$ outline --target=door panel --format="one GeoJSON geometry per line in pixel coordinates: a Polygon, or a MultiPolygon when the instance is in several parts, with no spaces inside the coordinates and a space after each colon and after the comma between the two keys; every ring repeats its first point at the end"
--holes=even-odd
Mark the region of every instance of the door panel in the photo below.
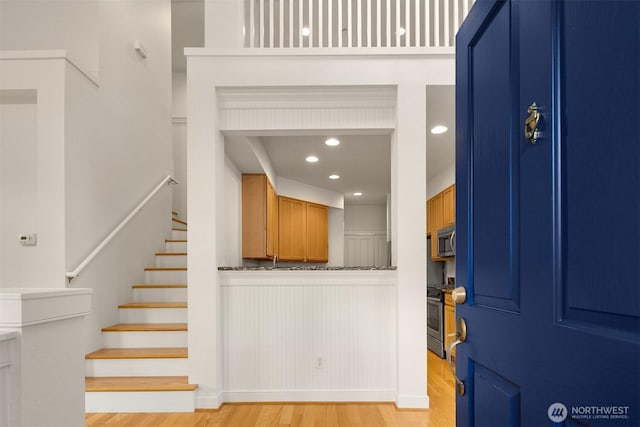
{"type": "Polygon", "coordinates": [[[553,425],[640,426],[640,167],[640,1],[558,0],[478,0],[457,35],[456,86],[457,283],[467,288],[468,302],[456,307],[456,315],[467,320],[467,340],[457,347],[456,369],[467,390],[457,401],[458,426],[488,425],[533,426],[553,425]],[[535,100],[542,117],[535,145],[524,138],[523,125],[529,107],[535,100]]]}
{"type": "Polygon", "coordinates": [[[638,19],[635,26],[615,25],[603,27],[601,22],[622,22],[626,16],[638,15],[638,2],[616,2],[616,8],[601,2],[564,2],[557,18],[561,21],[559,82],[562,89],[560,100],[561,109],[569,113],[560,117],[560,136],[561,150],[559,162],[562,196],[558,202],[562,214],[561,231],[562,270],[561,285],[562,310],[557,318],[638,335],[638,313],[640,309],[640,261],[637,257],[640,241],[640,192],[639,173],[640,145],[622,142],[637,132],[640,113],[639,63],[630,59],[639,57],[638,19]],[[585,91],[584,81],[599,86],[597,92],[585,91]],[[615,77],[611,78],[612,64],[625,64],[615,68],[615,77]],[[637,43],[626,43],[619,47],[621,40],[633,40],[637,43]],[[615,285],[615,293],[606,284],[615,285]],[[586,175],[597,179],[582,179],[586,175]],[[580,74],[581,79],[570,78],[580,74]],[[611,266],[603,269],[603,263],[611,266]]]}
{"type": "Polygon", "coordinates": [[[500,3],[486,19],[469,49],[472,84],[469,92],[472,106],[471,119],[474,124],[471,146],[472,156],[472,167],[475,173],[472,178],[473,216],[473,276],[469,285],[473,290],[473,300],[480,305],[514,311],[519,311],[518,257],[517,252],[517,203],[517,174],[511,174],[511,170],[517,170],[517,150],[512,150],[511,131],[511,73],[513,57],[510,53],[511,35],[510,3],[500,3]],[[491,56],[495,60],[487,61],[486,56],[491,56]]]}

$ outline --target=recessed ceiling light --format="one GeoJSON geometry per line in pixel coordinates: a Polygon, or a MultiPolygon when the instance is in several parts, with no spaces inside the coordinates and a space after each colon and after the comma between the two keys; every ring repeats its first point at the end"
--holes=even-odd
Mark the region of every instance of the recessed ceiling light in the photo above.
{"type": "Polygon", "coordinates": [[[432,128],[431,131],[432,134],[442,134],[444,133],[449,129],[445,126],[441,125],[437,125],[432,128]]]}
{"type": "Polygon", "coordinates": [[[330,138],[326,140],[325,143],[328,146],[336,146],[340,144],[340,142],[338,139],[334,138],[330,138]]]}
{"type": "Polygon", "coordinates": [[[353,196],[361,196],[364,194],[361,192],[355,192],[354,191],[353,196]]]}
{"type": "Polygon", "coordinates": [[[334,180],[336,180],[340,178],[340,176],[336,174],[333,174],[329,176],[329,179],[334,180]]]}
{"type": "Polygon", "coordinates": [[[400,36],[401,36],[405,35],[406,31],[405,28],[401,27],[399,27],[398,34],[400,36]]]}
{"type": "Polygon", "coordinates": [[[310,35],[310,29],[307,27],[303,27],[302,31],[302,35],[305,36],[305,37],[310,35]]]}
{"type": "Polygon", "coordinates": [[[307,156],[305,160],[310,163],[313,163],[318,162],[319,158],[313,155],[307,156]]]}

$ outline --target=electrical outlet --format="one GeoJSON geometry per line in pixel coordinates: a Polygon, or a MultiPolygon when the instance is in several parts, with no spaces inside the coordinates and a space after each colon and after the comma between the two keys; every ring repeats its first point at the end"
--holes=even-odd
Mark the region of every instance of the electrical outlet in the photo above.
{"type": "Polygon", "coordinates": [[[23,234],[19,235],[19,242],[24,246],[33,246],[37,245],[37,234],[35,233],[25,233],[27,234],[23,234]]]}

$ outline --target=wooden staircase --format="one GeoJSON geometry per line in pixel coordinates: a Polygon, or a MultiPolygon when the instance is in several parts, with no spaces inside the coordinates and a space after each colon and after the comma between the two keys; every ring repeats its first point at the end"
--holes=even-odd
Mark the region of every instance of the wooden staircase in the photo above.
{"type": "Polygon", "coordinates": [[[118,306],[121,323],[102,328],[104,348],[86,355],[85,412],[193,412],[195,408],[195,391],[198,385],[188,383],[187,314],[187,223],[178,218],[174,211],[172,235],[165,243],[165,252],[156,253],[156,266],[145,268],[145,283],[132,285],[132,302],[118,306]]]}

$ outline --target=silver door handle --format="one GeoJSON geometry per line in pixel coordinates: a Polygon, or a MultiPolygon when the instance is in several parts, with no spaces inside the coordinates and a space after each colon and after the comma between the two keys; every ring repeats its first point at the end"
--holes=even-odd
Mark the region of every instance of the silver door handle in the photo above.
{"type": "Polygon", "coordinates": [[[456,232],[454,231],[453,231],[449,239],[453,254],[455,255],[456,250],[455,249],[455,244],[454,240],[456,232]]]}
{"type": "Polygon", "coordinates": [[[465,392],[464,384],[457,376],[453,365],[452,358],[452,352],[455,347],[460,344],[466,341],[466,323],[464,318],[458,318],[457,323],[457,330],[456,335],[457,339],[450,343],[447,348],[446,355],[448,365],[456,383],[456,391],[458,395],[462,396],[465,392]]]}

